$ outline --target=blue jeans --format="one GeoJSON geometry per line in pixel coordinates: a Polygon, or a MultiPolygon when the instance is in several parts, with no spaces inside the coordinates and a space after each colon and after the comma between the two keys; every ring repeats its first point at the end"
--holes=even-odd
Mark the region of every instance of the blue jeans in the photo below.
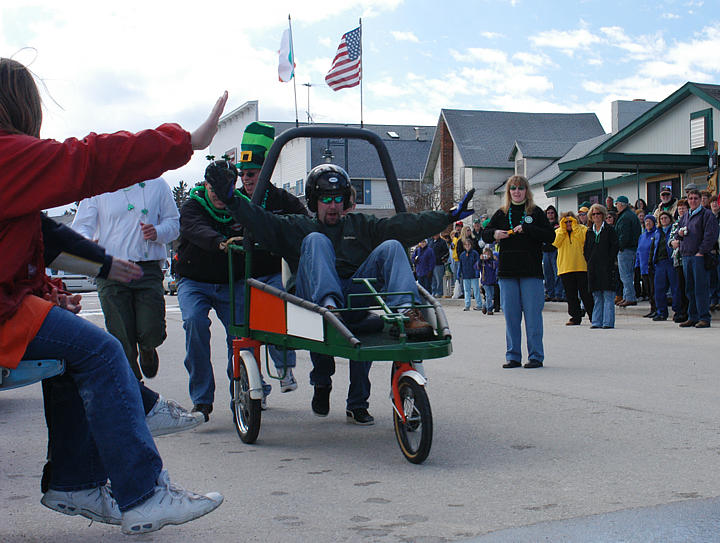
{"type": "Polygon", "coordinates": [[[720,303],[720,259],[718,259],[718,264],[714,269],[709,271],[710,277],[710,304],[716,304],[720,303]]]}
{"type": "Polygon", "coordinates": [[[460,281],[458,277],[459,261],[456,261],[451,258],[450,260],[451,266],[452,276],[453,282],[456,282],[459,286],[459,293],[453,292],[453,297],[458,297],[463,295],[462,281],[460,281]]]}
{"type": "Polygon", "coordinates": [[[61,491],[69,491],[93,488],[104,484],[110,479],[114,496],[122,512],[126,511],[151,496],[162,467],[162,462],[146,423],[139,387],[119,341],[98,327],[64,309],[53,307],[37,334],[30,343],[24,355],[24,359],[63,359],[66,364],[66,380],[53,391],[50,407],[49,457],[52,465],[49,487],[61,491]]]}
{"type": "Polygon", "coordinates": [[[686,293],[689,301],[688,306],[688,319],[691,321],[697,321],[701,320],[711,322],[711,317],[709,307],[709,272],[705,269],[703,256],[682,256],[683,269],[686,283],[686,293]]]}
{"type": "Polygon", "coordinates": [[[562,297],[560,292],[558,292],[557,287],[560,280],[557,271],[557,251],[553,251],[551,252],[543,252],[543,256],[542,260],[544,279],[545,295],[550,298],[556,299],[562,297]]]}
{"type": "MultiPolygon", "coordinates": [[[[368,401],[371,391],[371,384],[369,378],[369,373],[372,363],[368,361],[357,361],[349,360],[349,385],[348,394],[346,402],[347,409],[363,408],[367,409],[370,406],[368,401]]],[[[328,355],[310,352],[313,368],[310,373],[310,385],[330,386],[332,382],[331,376],[335,374],[335,361],[334,357],[328,355]]]]}
{"type": "MultiPolygon", "coordinates": [[[[178,300],[181,311],[185,333],[186,355],[184,363],[189,375],[189,394],[194,404],[212,404],[214,400],[215,381],[211,359],[210,344],[210,309],[214,309],[226,332],[227,354],[227,375],[232,382],[232,337],[228,330],[231,323],[229,284],[216,284],[196,281],[188,278],[181,278],[178,283],[178,300]]],[[[285,351],[273,346],[269,346],[269,353],[281,375],[284,367],[296,367],[296,353],[291,350],[285,351]]],[[[244,323],[244,280],[239,280],[234,283],[235,305],[235,324],[244,323]]],[[[279,273],[257,279],[278,288],[283,289],[279,273]]],[[[265,384],[263,388],[269,393],[270,385],[265,384]]]]}
{"type": "Polygon", "coordinates": [[[623,287],[623,299],[630,302],[637,301],[634,284],[634,266],[636,255],[636,249],[623,249],[618,254],[618,264],[620,277],[623,287]]]}
{"type": "Polygon", "coordinates": [[[485,307],[487,312],[489,313],[493,312],[494,307],[495,285],[482,285],[485,293],[485,307]]]}
{"type": "Polygon", "coordinates": [[[520,362],[522,358],[521,335],[521,321],[524,315],[527,340],[528,358],[539,362],[544,361],[543,336],[543,321],[542,312],[544,305],[544,288],[542,279],[529,277],[521,278],[499,278],[501,304],[506,324],[506,360],[520,362]]]}
{"type": "Polygon", "coordinates": [[[445,264],[440,264],[433,267],[432,281],[432,285],[431,292],[434,297],[443,297],[443,279],[445,271],[445,264]]]}
{"type": "MultiPolygon", "coordinates": [[[[321,305],[328,299],[333,299],[335,307],[344,308],[349,294],[366,292],[365,286],[352,283],[352,277],[364,278],[377,278],[376,289],[394,292],[408,292],[411,294],[397,294],[385,298],[389,306],[410,305],[413,300],[420,301],[419,294],[406,252],[402,245],[396,240],[388,240],[376,247],[350,278],[340,278],[335,267],[335,250],[329,238],[323,234],[315,232],[305,237],[302,243],[296,279],[296,293],[299,297],[321,305]]],[[[369,372],[371,364],[350,360],[350,385],[348,397],[348,408],[367,407],[370,390],[369,372]]],[[[334,360],[330,361],[325,356],[311,353],[314,368],[309,376],[312,385],[329,385],[334,371],[334,360]]],[[[363,319],[365,312],[349,312],[343,314],[343,318],[351,321],[363,319]]],[[[372,300],[368,298],[358,303],[366,306],[372,300]]]]}
{"type": "Polygon", "coordinates": [[[615,308],[614,301],[616,292],[609,290],[603,291],[593,291],[592,294],[594,302],[591,320],[591,325],[597,327],[614,328],[615,320],[615,308]]]}
{"type": "Polygon", "coordinates": [[[664,259],[656,263],[654,274],[654,291],[657,315],[668,317],[668,311],[667,298],[666,294],[669,286],[672,296],[672,308],[674,313],[679,314],[681,305],[681,297],[679,289],[679,284],[677,275],[671,259],[664,259]]]}
{"type": "Polygon", "coordinates": [[[471,304],[472,294],[474,294],[477,308],[482,308],[482,299],[479,286],[479,278],[464,278],[463,281],[464,295],[465,307],[469,308],[471,304]]]}

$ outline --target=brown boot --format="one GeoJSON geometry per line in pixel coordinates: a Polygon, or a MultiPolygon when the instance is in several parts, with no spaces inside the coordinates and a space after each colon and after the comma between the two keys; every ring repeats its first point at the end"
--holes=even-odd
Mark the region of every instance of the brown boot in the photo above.
{"type": "Polygon", "coordinates": [[[423,319],[421,312],[415,308],[411,308],[403,314],[409,318],[409,321],[405,323],[405,331],[409,338],[424,338],[433,336],[433,329],[431,325],[423,319]]]}
{"type": "Polygon", "coordinates": [[[623,301],[623,297],[621,296],[616,296],[615,299],[615,305],[619,305],[619,303],[623,301]]]}
{"type": "Polygon", "coordinates": [[[691,320],[690,319],[688,320],[683,322],[679,324],[679,327],[687,328],[692,327],[694,327],[698,322],[699,321],[691,320]]]}

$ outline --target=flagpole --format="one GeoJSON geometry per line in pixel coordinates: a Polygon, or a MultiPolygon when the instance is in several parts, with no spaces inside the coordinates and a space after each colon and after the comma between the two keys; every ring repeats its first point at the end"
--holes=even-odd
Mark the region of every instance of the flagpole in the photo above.
{"type": "Polygon", "coordinates": [[[290,14],[288,14],[289,33],[290,49],[290,53],[293,64],[293,76],[292,74],[293,84],[294,98],[296,118],[296,127],[300,126],[299,125],[298,110],[297,104],[296,77],[294,71],[294,65],[295,61],[293,40],[292,36],[292,32],[291,19],[290,14]]]}
{"type": "Polygon", "coordinates": [[[360,124],[362,129],[364,127],[363,116],[363,66],[364,60],[362,54],[362,18],[359,19],[360,33],[360,55],[361,61],[360,84],[360,104],[361,108],[360,115],[360,124]]]}

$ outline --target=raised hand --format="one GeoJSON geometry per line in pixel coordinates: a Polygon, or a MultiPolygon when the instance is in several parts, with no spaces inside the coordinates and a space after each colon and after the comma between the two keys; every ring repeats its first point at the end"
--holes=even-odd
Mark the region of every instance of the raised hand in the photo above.
{"type": "Polygon", "coordinates": [[[199,150],[208,147],[218,129],[218,122],[223,111],[228,98],[228,94],[226,90],[221,97],[216,102],[208,117],[196,130],[191,133],[191,144],[193,150],[199,150]]]}
{"type": "Polygon", "coordinates": [[[468,209],[468,205],[469,206],[475,191],[474,187],[468,191],[464,196],[458,205],[457,205],[450,210],[450,217],[453,222],[458,221],[473,214],[475,209],[468,209]]]}

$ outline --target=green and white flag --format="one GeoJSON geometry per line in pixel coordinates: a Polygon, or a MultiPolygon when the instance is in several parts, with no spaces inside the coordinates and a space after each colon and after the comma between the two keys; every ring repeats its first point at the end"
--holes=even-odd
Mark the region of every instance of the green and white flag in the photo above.
{"type": "Polygon", "coordinates": [[[288,82],[293,78],[295,65],[294,58],[294,53],[292,43],[292,35],[290,29],[286,29],[282,35],[279,52],[279,59],[278,74],[280,82],[288,82]]]}

